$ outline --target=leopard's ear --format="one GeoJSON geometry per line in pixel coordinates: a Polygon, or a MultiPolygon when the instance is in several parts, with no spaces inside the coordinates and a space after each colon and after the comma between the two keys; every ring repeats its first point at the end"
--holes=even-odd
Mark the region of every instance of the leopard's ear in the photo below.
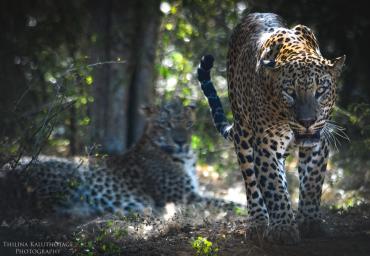
{"type": "Polygon", "coordinates": [[[338,57],[330,61],[331,63],[328,65],[332,68],[333,72],[337,75],[340,75],[341,72],[345,62],[346,56],[347,55],[342,55],[344,56],[338,57]]]}
{"type": "Polygon", "coordinates": [[[302,36],[306,41],[309,47],[310,47],[319,53],[320,53],[318,42],[316,37],[312,30],[308,27],[304,25],[297,25],[291,29],[294,30],[296,35],[298,36],[302,36]]]}
{"type": "Polygon", "coordinates": [[[189,105],[185,106],[185,113],[186,113],[188,117],[191,121],[192,125],[195,122],[196,118],[196,106],[195,102],[191,102],[189,105]]]}

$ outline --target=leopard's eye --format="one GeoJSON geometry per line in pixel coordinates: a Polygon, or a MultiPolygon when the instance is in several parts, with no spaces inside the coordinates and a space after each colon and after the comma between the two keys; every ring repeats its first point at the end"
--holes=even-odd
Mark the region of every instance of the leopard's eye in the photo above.
{"type": "Polygon", "coordinates": [[[283,100],[289,107],[293,107],[295,105],[295,101],[296,95],[295,90],[292,88],[286,88],[285,90],[284,88],[283,95],[283,100]]]}
{"type": "Polygon", "coordinates": [[[326,90],[326,88],[322,86],[320,87],[316,90],[316,96],[317,98],[321,96],[326,90]]]}
{"type": "Polygon", "coordinates": [[[286,88],[288,89],[285,89],[285,92],[290,96],[294,97],[295,93],[294,89],[290,88],[286,88]]]}
{"type": "Polygon", "coordinates": [[[321,87],[319,89],[318,87],[317,93],[322,94],[325,90],[325,88],[321,87]]]}

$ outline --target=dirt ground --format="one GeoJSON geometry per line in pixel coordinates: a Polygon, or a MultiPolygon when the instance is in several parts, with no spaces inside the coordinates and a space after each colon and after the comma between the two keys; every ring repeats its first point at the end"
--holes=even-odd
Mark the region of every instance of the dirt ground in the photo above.
{"type": "Polygon", "coordinates": [[[301,243],[293,246],[282,246],[250,240],[246,236],[247,224],[244,216],[226,214],[217,216],[212,214],[204,217],[204,212],[195,211],[191,213],[176,214],[167,220],[161,219],[134,217],[130,219],[121,217],[105,216],[76,227],[76,221],[56,219],[52,220],[44,220],[17,218],[11,221],[2,221],[0,228],[0,255],[140,255],[196,255],[197,250],[193,248],[194,240],[200,237],[204,238],[213,243],[211,247],[214,253],[209,255],[238,255],[273,256],[277,255],[288,256],[299,255],[306,256],[348,256],[370,256],[370,205],[365,204],[346,210],[325,210],[325,235],[310,239],[303,239],[301,243]],[[49,244],[37,244],[37,241],[49,242],[49,244]],[[39,251],[43,249],[55,249],[55,251],[39,251]],[[61,243],[50,245],[54,241],[61,243]]]}

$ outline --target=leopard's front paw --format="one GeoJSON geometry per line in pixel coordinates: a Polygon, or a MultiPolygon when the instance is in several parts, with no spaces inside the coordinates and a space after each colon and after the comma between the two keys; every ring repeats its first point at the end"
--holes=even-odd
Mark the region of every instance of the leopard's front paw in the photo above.
{"type": "Polygon", "coordinates": [[[299,223],[299,230],[301,234],[302,238],[310,238],[324,236],[326,235],[326,232],[324,228],[323,224],[321,220],[306,220],[304,221],[299,223]]]}
{"type": "Polygon", "coordinates": [[[269,242],[278,244],[282,244],[291,245],[296,244],[300,242],[300,236],[299,231],[296,225],[290,224],[292,225],[278,225],[270,226],[266,231],[264,235],[265,239],[269,242]]]}
{"type": "Polygon", "coordinates": [[[263,240],[264,234],[266,231],[268,227],[268,218],[263,216],[258,217],[260,218],[249,218],[247,223],[249,223],[249,225],[247,225],[246,236],[250,239],[256,242],[260,242],[263,240]]]}
{"type": "Polygon", "coordinates": [[[267,228],[267,224],[260,224],[258,225],[253,225],[248,227],[247,230],[246,234],[247,238],[256,242],[261,242],[263,239],[265,231],[266,233],[267,228]]]}

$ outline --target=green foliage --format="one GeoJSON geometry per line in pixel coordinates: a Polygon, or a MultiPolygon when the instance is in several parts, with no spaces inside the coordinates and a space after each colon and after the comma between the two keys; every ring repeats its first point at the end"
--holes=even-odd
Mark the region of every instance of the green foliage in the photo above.
{"type": "Polygon", "coordinates": [[[197,239],[194,239],[191,244],[192,244],[192,248],[196,251],[195,255],[198,256],[210,256],[217,255],[219,250],[213,243],[205,238],[198,236],[197,239]]]}
{"type": "Polygon", "coordinates": [[[356,193],[355,194],[347,195],[347,197],[342,202],[335,204],[331,205],[330,209],[333,210],[349,210],[349,209],[354,207],[359,206],[364,203],[364,199],[356,193]]]}
{"type": "Polygon", "coordinates": [[[88,236],[84,233],[81,233],[75,236],[74,243],[75,245],[76,255],[84,256],[97,255],[119,255],[122,253],[122,249],[118,241],[123,238],[127,236],[128,232],[127,230],[120,227],[116,227],[113,220],[106,222],[105,226],[100,229],[97,229],[93,236],[88,236]]]}
{"type": "MultiPolygon", "coordinates": [[[[222,163],[214,160],[219,158],[223,152],[218,147],[227,148],[229,145],[224,142],[222,137],[218,135],[213,125],[211,117],[209,113],[209,107],[202,94],[197,80],[195,74],[201,56],[207,53],[212,53],[216,58],[216,76],[224,75],[228,36],[231,29],[236,23],[241,14],[236,5],[236,1],[169,1],[170,11],[165,14],[162,20],[162,27],[161,40],[159,40],[158,54],[159,58],[157,66],[158,74],[157,93],[167,99],[173,98],[175,96],[183,98],[185,103],[197,101],[197,121],[194,127],[195,133],[192,138],[192,145],[198,154],[201,163],[214,163],[217,170],[225,170],[223,164],[230,166],[230,161],[225,161],[222,163]],[[228,10],[225,13],[221,8],[228,10]]],[[[226,90],[222,90],[221,94],[223,102],[227,102],[227,95],[226,90]]],[[[226,85],[224,82],[221,86],[225,89],[226,85]]]]}
{"type": "MultiPolygon", "coordinates": [[[[171,11],[167,11],[162,20],[161,31],[158,50],[159,62],[157,66],[159,73],[159,79],[156,91],[160,94],[164,94],[166,98],[173,97],[173,94],[180,97],[190,98],[194,100],[202,97],[199,90],[198,83],[194,74],[195,68],[199,63],[200,57],[206,53],[212,53],[216,58],[216,67],[219,71],[225,69],[225,64],[228,38],[230,30],[236,23],[241,14],[235,6],[235,1],[181,1],[177,0],[166,3],[171,11]],[[226,13],[220,7],[228,10],[226,13]],[[221,43],[224,47],[219,47],[221,43]]],[[[220,74],[224,74],[223,70],[220,74]]]]}
{"type": "Polygon", "coordinates": [[[234,209],[235,214],[239,216],[248,216],[248,212],[246,208],[236,207],[234,209]]]}

